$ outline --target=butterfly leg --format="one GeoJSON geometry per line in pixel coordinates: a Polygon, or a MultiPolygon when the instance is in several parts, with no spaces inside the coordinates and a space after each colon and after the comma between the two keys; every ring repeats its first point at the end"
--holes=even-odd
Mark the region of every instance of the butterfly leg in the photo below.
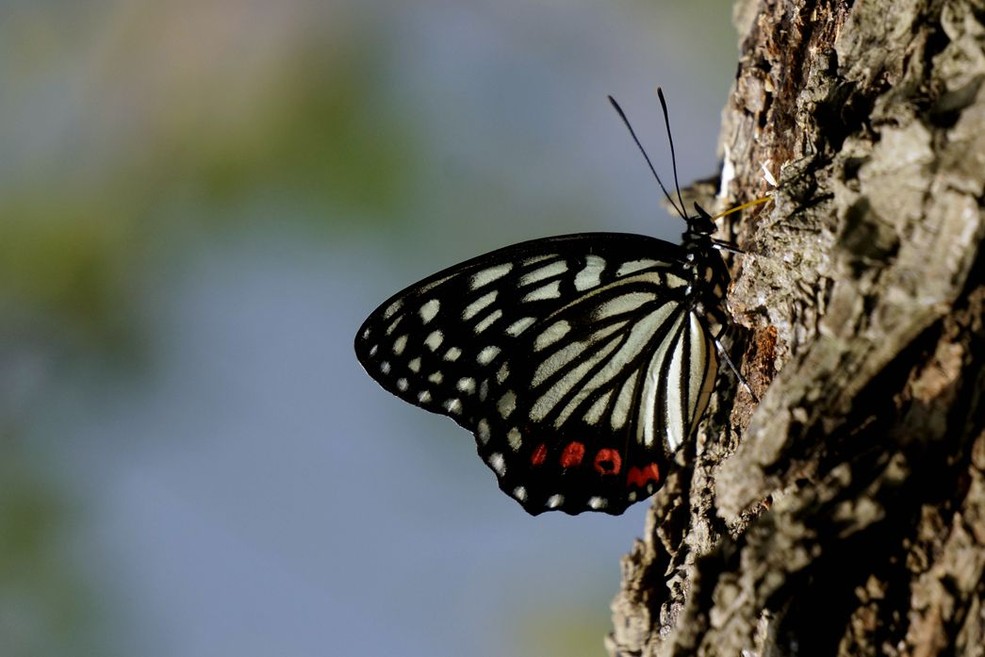
{"type": "Polygon", "coordinates": [[[747,389],[752,397],[754,402],[758,404],[760,400],[751,387],[748,382],[731,359],[725,347],[719,337],[715,336],[714,341],[718,353],[729,368],[732,370],[740,384],[747,389]]]}

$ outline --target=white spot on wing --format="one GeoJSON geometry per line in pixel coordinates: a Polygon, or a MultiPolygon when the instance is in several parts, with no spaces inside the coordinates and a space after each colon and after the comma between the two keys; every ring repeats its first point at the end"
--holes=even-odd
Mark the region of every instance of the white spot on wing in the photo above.
{"type": "Polygon", "coordinates": [[[508,391],[502,395],[497,403],[497,409],[500,415],[503,419],[507,419],[515,410],[516,406],[516,396],[512,391],[508,391]]]}
{"type": "Polygon", "coordinates": [[[504,383],[507,378],[509,374],[509,370],[507,362],[503,362],[496,375],[496,379],[498,384],[504,383]]]}
{"type": "Polygon", "coordinates": [[[503,313],[501,309],[496,309],[477,324],[474,329],[475,333],[481,333],[490,327],[495,322],[502,317],[503,313]]]}
{"type": "Polygon", "coordinates": [[[389,319],[402,307],[403,301],[399,299],[394,301],[391,305],[387,307],[383,314],[384,319],[389,319]]]}
{"type": "Polygon", "coordinates": [[[418,356],[408,362],[408,367],[412,372],[417,373],[421,370],[421,360],[418,356]]]}
{"type": "Polygon", "coordinates": [[[507,440],[511,448],[514,452],[518,451],[522,445],[522,437],[518,429],[514,427],[515,428],[511,428],[507,434],[507,440]]]}
{"type": "Polygon", "coordinates": [[[511,336],[516,337],[536,322],[535,317],[525,317],[515,321],[507,327],[506,332],[511,336]]]}
{"type": "Polygon", "coordinates": [[[451,362],[455,362],[460,356],[462,352],[458,347],[450,347],[444,356],[444,360],[451,362]]]}
{"type": "Polygon", "coordinates": [[[560,276],[568,270],[568,264],[563,260],[559,260],[545,266],[527,273],[520,277],[519,284],[521,286],[531,285],[548,278],[560,276]]]}
{"type": "Polygon", "coordinates": [[[431,396],[429,391],[425,390],[418,393],[418,401],[421,403],[429,403],[431,400],[431,396]]]}
{"type": "Polygon", "coordinates": [[[400,335],[394,342],[392,348],[393,353],[398,356],[402,354],[406,346],[408,337],[407,335],[400,335]]]}
{"type": "Polygon", "coordinates": [[[558,507],[562,505],[564,500],[563,496],[559,494],[556,494],[549,497],[546,502],[546,507],[553,509],[558,507]]]}
{"type": "Polygon", "coordinates": [[[672,274],[668,272],[663,278],[663,285],[670,289],[676,289],[690,285],[690,280],[672,274]]]}
{"type": "Polygon", "coordinates": [[[439,330],[435,330],[430,333],[425,340],[425,345],[429,347],[432,351],[436,351],[443,341],[443,333],[439,330]]]}
{"type": "Polygon", "coordinates": [[[440,302],[436,299],[431,299],[422,305],[419,310],[419,314],[424,324],[429,323],[437,314],[440,308],[440,302]]]}
{"type": "Polygon", "coordinates": [[[583,291],[600,285],[601,274],[605,267],[606,263],[604,259],[596,255],[590,255],[586,257],[586,265],[579,271],[574,280],[574,286],[576,290],[583,291]]]}
{"type": "Polygon", "coordinates": [[[479,364],[483,365],[487,365],[500,354],[500,349],[495,346],[487,346],[481,350],[476,359],[479,364]]]}
{"type": "Polygon", "coordinates": [[[539,351],[563,338],[571,329],[571,325],[566,320],[560,320],[555,322],[542,331],[535,339],[534,344],[535,351],[539,351]]]}
{"type": "Polygon", "coordinates": [[[443,406],[448,413],[455,414],[460,414],[462,409],[460,400],[456,398],[445,400],[443,406]]]}
{"type": "Polygon", "coordinates": [[[584,416],[585,421],[590,425],[600,424],[604,414],[608,407],[609,402],[614,391],[610,390],[594,402],[584,416]]]}
{"type": "Polygon", "coordinates": [[[632,292],[617,296],[599,305],[595,313],[595,317],[601,320],[615,315],[636,312],[643,304],[657,300],[656,296],[648,292],[632,292]]]}
{"type": "Polygon", "coordinates": [[[588,506],[595,510],[605,509],[608,505],[608,501],[604,498],[597,496],[592,496],[588,501],[588,506]]]}
{"type": "Polygon", "coordinates": [[[526,501],[527,497],[527,491],[523,486],[519,486],[514,489],[512,494],[514,498],[522,502],[526,501]]]}
{"type": "Polygon", "coordinates": [[[399,378],[396,382],[396,386],[400,391],[405,391],[409,388],[408,382],[406,378],[399,378]]]}
{"type": "Polygon", "coordinates": [[[527,302],[552,299],[556,299],[561,296],[560,287],[560,281],[554,281],[531,291],[523,297],[522,301],[527,302]]]}
{"type": "Polygon", "coordinates": [[[391,367],[390,363],[387,361],[382,361],[380,364],[380,371],[384,374],[389,374],[391,367]]]}
{"type": "MultiPolygon", "coordinates": [[[[633,396],[636,389],[639,374],[638,370],[625,380],[618,393],[610,417],[610,425],[613,430],[618,431],[624,428],[629,418],[629,413],[635,406],[633,396]]],[[[651,370],[650,375],[655,375],[651,370]]]]}
{"type": "Polygon", "coordinates": [[[498,290],[492,290],[471,303],[464,309],[462,316],[464,320],[470,320],[478,314],[482,310],[494,303],[498,295],[498,290]]]}
{"type": "Polygon", "coordinates": [[[506,470],[505,462],[502,454],[497,452],[489,455],[487,462],[497,475],[501,477],[505,474],[506,470]]]}
{"type": "Polygon", "coordinates": [[[428,376],[428,381],[440,385],[443,380],[443,375],[440,371],[436,371],[428,376]]]}
{"type": "Polygon", "coordinates": [[[513,263],[505,263],[478,272],[473,275],[470,282],[473,290],[485,286],[507,274],[513,267],[513,263]]]}
{"type": "Polygon", "coordinates": [[[477,423],[475,433],[478,440],[483,444],[487,443],[490,437],[490,428],[487,420],[483,418],[477,423]]]}
{"type": "Polygon", "coordinates": [[[475,390],[475,379],[470,377],[465,377],[459,379],[456,385],[457,389],[462,392],[469,394],[473,393],[475,390]]]}
{"type": "Polygon", "coordinates": [[[652,266],[657,263],[651,260],[635,260],[623,263],[616,272],[616,277],[621,277],[652,266]]]}

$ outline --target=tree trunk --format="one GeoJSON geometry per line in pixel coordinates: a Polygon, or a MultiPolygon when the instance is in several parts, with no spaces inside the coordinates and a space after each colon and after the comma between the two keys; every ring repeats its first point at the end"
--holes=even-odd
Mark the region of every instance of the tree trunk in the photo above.
{"type": "Polygon", "coordinates": [[[935,0],[864,0],[814,3],[803,0],[748,0],[735,9],[742,51],[721,137],[725,197],[733,205],[770,191],[762,167],[779,179],[772,203],[733,222],[732,236],[746,255],[735,256],[730,305],[736,324],[745,328],[743,372],[760,403],[742,386],[723,384],[692,454],[655,497],[644,537],[623,561],[623,587],[613,604],[615,629],[607,640],[611,655],[985,655],[985,255],[979,251],[985,232],[985,10],[980,2],[935,0]]]}

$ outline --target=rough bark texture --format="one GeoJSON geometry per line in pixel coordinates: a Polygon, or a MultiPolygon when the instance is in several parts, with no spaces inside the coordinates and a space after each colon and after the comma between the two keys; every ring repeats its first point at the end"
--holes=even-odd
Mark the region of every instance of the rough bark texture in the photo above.
{"type": "Polygon", "coordinates": [[[825,2],[749,0],[735,10],[741,54],[735,85],[722,119],[723,185],[729,205],[769,192],[760,167],[765,165],[779,180],[773,203],[734,222],[732,236],[749,255],[737,257],[730,303],[736,323],[746,327],[744,373],[761,403],[742,388],[723,389],[692,455],[655,498],[644,537],[623,561],[623,587],[613,604],[615,627],[607,642],[611,655],[985,655],[985,256],[980,249],[985,231],[985,11],[980,2],[928,0],[825,2]]]}

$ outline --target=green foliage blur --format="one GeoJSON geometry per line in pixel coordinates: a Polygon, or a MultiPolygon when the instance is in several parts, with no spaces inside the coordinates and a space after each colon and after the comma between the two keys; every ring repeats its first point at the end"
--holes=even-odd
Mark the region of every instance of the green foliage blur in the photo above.
{"type": "Polygon", "coordinates": [[[0,655],[98,654],[103,651],[98,627],[113,620],[104,617],[61,534],[86,517],[63,496],[57,476],[24,438],[25,423],[45,415],[46,391],[87,364],[115,370],[117,378],[139,377],[148,357],[143,340],[147,321],[138,296],[155,265],[195,246],[203,235],[239,231],[246,220],[283,227],[284,221],[308,221],[310,235],[325,241],[349,229],[354,217],[387,217],[405,192],[414,141],[379,96],[381,42],[368,39],[362,19],[341,10],[225,2],[131,3],[15,3],[0,10],[0,317],[0,655]],[[264,204],[284,210],[255,219],[243,209],[264,204]]]}
{"type": "MultiPolygon", "coordinates": [[[[0,657],[129,654],[119,640],[141,642],[118,628],[128,595],[125,583],[99,581],[85,568],[89,559],[113,560],[99,551],[85,501],[74,498],[72,477],[85,477],[84,468],[51,447],[74,441],[73,430],[56,416],[80,388],[111,397],[139,382],[156,364],[150,333],[157,319],[149,294],[209,241],[231,240],[250,230],[273,233],[288,228],[328,247],[361,232],[395,229],[402,213],[418,211],[422,162],[453,169],[456,163],[435,161],[416,124],[393,101],[396,36],[386,2],[201,0],[110,2],[55,0],[13,0],[0,6],[0,657]]],[[[518,652],[535,649],[541,654],[600,654],[604,624],[576,604],[566,611],[545,612],[520,629],[518,652]]],[[[496,208],[509,194],[498,181],[466,182],[451,172],[463,189],[445,210],[454,217],[469,212],[471,224],[449,230],[494,232],[496,208]]],[[[574,228],[603,213],[575,193],[546,209],[530,201],[521,213],[536,225],[539,212],[564,214],[574,228]]],[[[698,52],[681,54],[695,66],[709,66],[732,42],[711,36],[698,52]]],[[[673,23],[685,13],[675,2],[652,20],[673,23]]],[[[620,4],[622,10],[652,15],[649,3],[620,4]]],[[[708,13],[728,13],[724,4],[703,0],[708,13]]],[[[565,3],[540,3],[562,20],[565,3]]],[[[635,157],[627,138],[627,158],[635,157]]]]}

